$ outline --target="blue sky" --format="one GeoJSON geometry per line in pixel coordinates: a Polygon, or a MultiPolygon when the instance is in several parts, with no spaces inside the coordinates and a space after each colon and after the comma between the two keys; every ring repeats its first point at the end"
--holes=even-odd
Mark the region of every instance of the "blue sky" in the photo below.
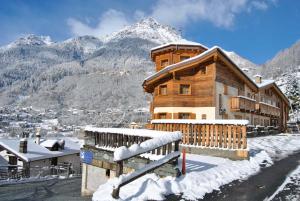
{"type": "Polygon", "coordinates": [[[0,0],[0,45],[4,45],[26,34],[49,35],[55,42],[79,35],[90,34],[101,37],[119,29],[124,26],[135,22],[145,17],[152,16],[162,23],[171,25],[181,30],[184,37],[188,39],[202,43],[208,46],[218,45],[227,50],[234,51],[256,63],[260,64],[271,58],[280,50],[288,47],[300,39],[300,1],[296,0],[142,0],[39,0],[0,0]]]}

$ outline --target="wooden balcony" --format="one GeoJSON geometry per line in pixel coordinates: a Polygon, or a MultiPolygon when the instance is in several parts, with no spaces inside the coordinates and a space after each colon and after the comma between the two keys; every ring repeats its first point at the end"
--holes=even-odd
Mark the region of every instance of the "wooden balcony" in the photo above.
{"type": "Polygon", "coordinates": [[[260,114],[270,116],[279,117],[280,115],[280,108],[267,104],[267,103],[260,102],[256,104],[256,109],[260,114]]]}
{"type": "Polygon", "coordinates": [[[256,101],[253,99],[247,97],[241,96],[237,96],[235,97],[231,97],[231,110],[234,111],[239,111],[254,112],[255,110],[255,105],[256,101]]]}

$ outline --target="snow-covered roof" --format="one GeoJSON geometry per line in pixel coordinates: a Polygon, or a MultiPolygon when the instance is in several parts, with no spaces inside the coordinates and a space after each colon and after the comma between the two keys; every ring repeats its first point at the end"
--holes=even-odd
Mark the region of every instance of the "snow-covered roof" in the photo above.
{"type": "Polygon", "coordinates": [[[0,142],[0,146],[14,154],[27,162],[32,161],[40,160],[50,158],[79,153],[80,151],[80,145],[68,140],[66,141],[65,146],[63,150],[55,151],[51,151],[44,147],[35,143],[33,140],[28,140],[27,149],[27,153],[20,153],[19,151],[19,147],[20,141],[16,139],[1,139],[0,142]]]}
{"type": "Polygon", "coordinates": [[[146,78],[145,77],[145,81],[147,81],[157,77],[162,74],[176,68],[176,67],[180,66],[184,64],[188,64],[197,60],[205,56],[210,53],[219,48],[220,49],[218,46],[215,46],[198,55],[182,61],[168,66],[155,73],[151,75],[146,78]]]}
{"type": "Polygon", "coordinates": [[[236,63],[231,59],[221,47],[217,46],[213,46],[200,54],[190,58],[171,65],[167,66],[159,71],[145,78],[144,82],[147,81],[151,80],[169,71],[178,68],[176,67],[181,67],[182,65],[189,64],[198,60],[204,57],[212,52],[216,50],[218,50],[232,63],[236,66],[240,73],[244,75],[246,79],[247,79],[255,86],[257,86],[255,82],[244,72],[240,69],[236,63]]]}
{"type": "Polygon", "coordinates": [[[54,139],[49,139],[51,140],[46,140],[40,143],[41,146],[49,148],[52,147],[57,143],[58,143],[58,140],[54,139]]]}
{"type": "Polygon", "coordinates": [[[264,87],[271,84],[275,83],[275,81],[273,80],[262,79],[261,82],[262,83],[256,83],[256,85],[260,88],[264,87]]]}
{"type": "Polygon", "coordinates": [[[175,45],[191,46],[199,46],[203,47],[207,49],[209,49],[208,47],[200,43],[195,42],[186,40],[187,39],[180,39],[182,40],[175,41],[168,43],[158,46],[155,47],[150,50],[152,51],[163,48],[168,46],[175,45]]]}

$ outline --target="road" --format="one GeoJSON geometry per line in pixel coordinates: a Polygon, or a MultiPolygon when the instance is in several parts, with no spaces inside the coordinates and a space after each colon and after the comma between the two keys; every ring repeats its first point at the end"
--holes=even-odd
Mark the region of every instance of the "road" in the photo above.
{"type": "Polygon", "coordinates": [[[81,194],[81,178],[74,178],[70,179],[61,180],[57,179],[47,181],[30,183],[19,184],[0,186],[0,200],[3,201],[90,201],[92,198],[81,197],[80,192],[81,194]]]}
{"type": "MultiPolygon", "coordinates": [[[[227,185],[221,187],[221,191],[215,191],[212,193],[206,195],[203,200],[206,201],[262,201],[271,196],[284,181],[289,173],[298,167],[300,159],[300,153],[296,153],[286,158],[276,162],[272,166],[262,169],[258,174],[251,177],[245,181],[237,181],[227,185]]],[[[273,200],[288,201],[281,193],[280,195],[276,196],[273,200]]],[[[291,188],[287,192],[286,190],[285,195],[286,195],[295,193],[295,189],[291,188]]]]}

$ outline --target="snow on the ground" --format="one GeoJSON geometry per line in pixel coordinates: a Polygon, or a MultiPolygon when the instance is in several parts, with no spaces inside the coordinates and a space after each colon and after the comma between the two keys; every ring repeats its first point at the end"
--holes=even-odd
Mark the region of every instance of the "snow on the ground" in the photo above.
{"type": "MultiPolygon", "coordinates": [[[[187,154],[187,174],[178,178],[170,177],[160,178],[155,174],[148,174],[122,187],[120,191],[120,200],[163,200],[165,195],[174,194],[182,194],[183,198],[192,200],[202,198],[206,193],[210,193],[214,190],[219,190],[220,186],[227,184],[235,180],[245,180],[250,176],[258,173],[263,166],[269,166],[273,164],[273,161],[287,156],[295,151],[300,150],[300,135],[283,135],[271,136],[248,139],[248,143],[250,152],[250,156],[249,160],[234,161],[224,158],[201,155],[197,155],[187,154]]],[[[116,182],[116,178],[108,180],[108,182],[100,186],[93,196],[93,201],[110,200],[114,200],[111,196],[113,186],[116,182]]]]}
{"type": "Polygon", "coordinates": [[[285,200],[293,201],[297,201],[300,200],[300,165],[288,175],[285,180],[273,194],[273,195],[269,197],[266,201],[278,200],[282,200],[282,196],[285,200]]]}

